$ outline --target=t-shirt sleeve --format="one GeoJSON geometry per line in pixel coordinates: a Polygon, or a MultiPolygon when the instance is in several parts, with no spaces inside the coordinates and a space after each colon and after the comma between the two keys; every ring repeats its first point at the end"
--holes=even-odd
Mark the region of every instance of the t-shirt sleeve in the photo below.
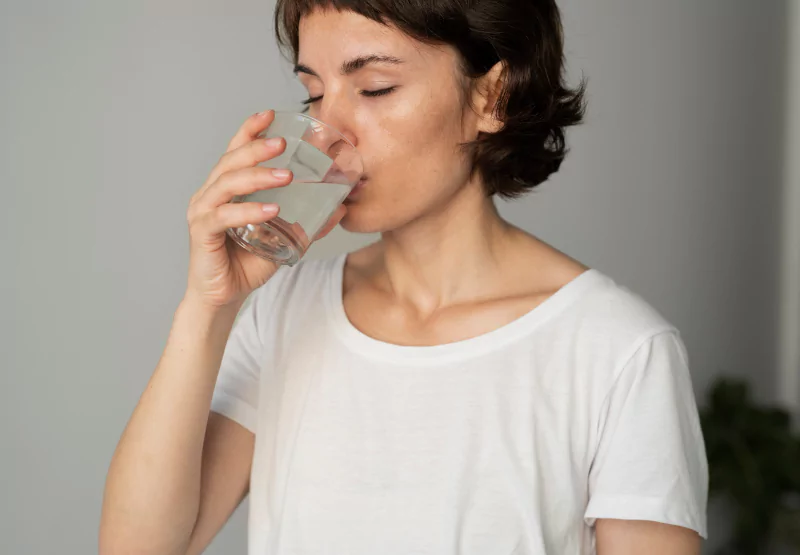
{"type": "Polygon", "coordinates": [[[642,343],[621,370],[603,404],[599,420],[599,438],[589,474],[589,500],[584,517],[589,526],[598,518],[654,521],[690,528],[706,538],[706,509],[708,490],[708,473],[705,449],[696,402],[689,373],[687,352],[677,331],[672,330],[654,335],[642,343]]]}
{"type": "Polygon", "coordinates": [[[261,369],[264,362],[264,332],[259,313],[260,296],[263,294],[264,286],[251,294],[238,315],[227,341],[211,403],[211,411],[221,414],[235,421],[255,434],[258,408],[259,386],[261,369]]]}

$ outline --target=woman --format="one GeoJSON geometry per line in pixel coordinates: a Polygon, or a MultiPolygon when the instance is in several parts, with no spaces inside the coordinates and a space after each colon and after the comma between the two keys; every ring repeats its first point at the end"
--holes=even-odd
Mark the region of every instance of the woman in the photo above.
{"type": "Polygon", "coordinates": [[[201,553],[246,494],[250,494],[249,547],[250,554],[436,555],[697,554],[705,528],[707,468],[684,346],[676,329],[643,300],[602,275],[501,219],[492,196],[513,197],[532,189],[557,170],[565,154],[564,129],[581,121],[584,91],[564,86],[560,15],[553,0],[281,0],[275,13],[279,40],[290,49],[298,77],[309,91],[309,111],[347,134],[362,154],[367,178],[328,223],[356,232],[381,232],[381,241],[348,255],[280,269],[230,244],[225,229],[274,218],[277,207],[227,203],[235,195],[287,184],[291,179],[255,165],[277,156],[285,145],[257,138],[274,117],[270,111],[247,119],[189,207],[191,259],[186,295],[178,308],[164,354],[122,437],[108,475],[100,537],[101,553],[201,553]],[[235,321],[247,295],[255,294],[235,321]]]}

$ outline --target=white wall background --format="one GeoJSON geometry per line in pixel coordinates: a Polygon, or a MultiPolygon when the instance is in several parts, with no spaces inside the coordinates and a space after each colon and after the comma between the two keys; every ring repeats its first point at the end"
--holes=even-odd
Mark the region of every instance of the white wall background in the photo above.
{"type": "MultiPolygon", "coordinates": [[[[0,553],[77,555],[94,552],[104,476],[116,441],[162,351],[174,310],[183,293],[187,260],[185,208],[242,120],[251,113],[302,98],[275,49],[271,33],[272,2],[246,0],[124,4],[111,2],[0,2],[0,266],[0,430],[2,437],[0,500],[0,553]]],[[[643,295],[681,329],[689,349],[698,396],[720,372],[749,377],[761,398],[774,399],[777,383],[781,212],[785,121],[787,2],[738,0],[563,0],[570,73],[589,77],[588,124],[569,135],[573,150],[561,173],[526,199],[501,206],[506,217],[643,295]]],[[[240,510],[208,553],[232,555],[245,553],[244,511],[240,510]]],[[[314,256],[329,255],[371,239],[338,232],[314,248],[314,256]]]]}

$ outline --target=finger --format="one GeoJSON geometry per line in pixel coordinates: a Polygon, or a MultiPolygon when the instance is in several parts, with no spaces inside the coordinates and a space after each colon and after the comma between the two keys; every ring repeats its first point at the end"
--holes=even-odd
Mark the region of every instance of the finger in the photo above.
{"type": "Polygon", "coordinates": [[[275,115],[274,110],[266,110],[266,111],[255,114],[247,118],[229,143],[226,152],[232,151],[257,138],[259,134],[267,128],[274,120],[275,115]]]}
{"type": "Polygon", "coordinates": [[[279,212],[278,204],[268,204],[252,202],[245,203],[225,204],[205,213],[190,224],[190,231],[193,238],[201,238],[223,233],[229,228],[243,227],[251,224],[255,225],[273,219],[279,212]]]}
{"type": "Polygon", "coordinates": [[[323,238],[327,235],[338,225],[342,218],[346,215],[347,209],[345,205],[339,205],[334,213],[323,228],[319,231],[315,237],[315,241],[323,238]]]}
{"type": "Polygon", "coordinates": [[[280,137],[269,139],[260,139],[246,143],[240,147],[223,155],[218,163],[211,171],[205,184],[201,187],[196,196],[202,196],[209,187],[224,173],[248,167],[254,167],[260,163],[274,158],[282,153],[286,147],[286,140],[280,137]]]}
{"type": "Polygon", "coordinates": [[[208,187],[196,203],[197,207],[201,211],[211,209],[231,201],[235,196],[246,195],[259,191],[288,185],[292,180],[292,174],[291,170],[256,167],[250,167],[237,170],[223,174],[217,181],[208,187]]]}

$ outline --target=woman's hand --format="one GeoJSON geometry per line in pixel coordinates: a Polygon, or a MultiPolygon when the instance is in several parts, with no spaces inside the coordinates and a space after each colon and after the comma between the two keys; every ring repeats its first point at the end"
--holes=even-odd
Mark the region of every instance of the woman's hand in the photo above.
{"type": "MultiPolygon", "coordinates": [[[[247,119],[230,142],[226,152],[211,172],[206,182],[191,199],[187,214],[190,237],[190,262],[186,297],[216,308],[241,303],[251,292],[265,283],[277,270],[277,264],[259,257],[238,246],[225,234],[228,228],[261,223],[272,219],[280,212],[277,204],[264,204],[255,202],[229,203],[235,196],[246,195],[260,190],[286,186],[292,181],[292,174],[288,170],[259,167],[259,163],[275,158],[286,149],[285,138],[264,139],[260,136],[274,120],[274,111],[270,110],[252,116],[247,119]]],[[[335,227],[347,211],[341,204],[319,234],[313,240],[321,239],[335,227]]]]}
{"type": "Polygon", "coordinates": [[[226,234],[226,229],[265,222],[275,217],[279,210],[278,205],[253,202],[229,203],[235,196],[249,194],[260,190],[284,186],[290,183],[292,176],[288,170],[274,170],[256,165],[282,154],[286,146],[284,138],[264,139],[258,137],[274,120],[274,112],[270,110],[249,117],[231,140],[225,153],[211,172],[204,185],[192,196],[187,213],[190,239],[190,261],[186,296],[210,306],[220,307],[243,302],[250,292],[262,285],[276,272],[278,265],[255,255],[236,245],[226,234]]]}

